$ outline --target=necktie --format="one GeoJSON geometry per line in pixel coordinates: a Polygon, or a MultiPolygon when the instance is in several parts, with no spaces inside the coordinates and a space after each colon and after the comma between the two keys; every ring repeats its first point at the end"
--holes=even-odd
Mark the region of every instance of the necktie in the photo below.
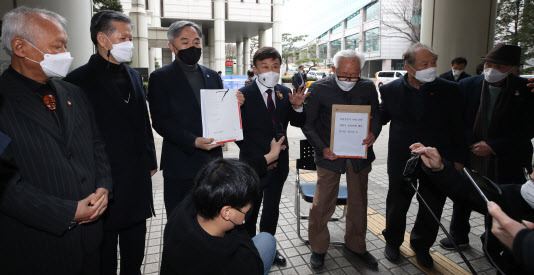
{"type": "Polygon", "coordinates": [[[273,101],[272,92],[274,92],[270,89],[269,89],[265,91],[268,95],[267,100],[267,109],[270,117],[272,121],[273,125],[275,125],[275,106],[273,101]]]}

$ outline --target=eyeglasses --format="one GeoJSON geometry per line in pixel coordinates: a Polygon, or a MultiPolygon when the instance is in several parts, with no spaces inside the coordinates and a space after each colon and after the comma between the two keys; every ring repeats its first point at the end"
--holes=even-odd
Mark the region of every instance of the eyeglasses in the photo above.
{"type": "MultiPolygon", "coordinates": [[[[245,224],[246,217],[246,213],[241,211],[242,210],[240,210],[236,208],[231,208],[234,209],[243,214],[244,216],[242,224],[245,224]]],[[[230,219],[230,222],[237,226],[237,224],[236,224],[232,221],[230,219]]],[[[249,210],[250,212],[250,209],[249,210]]]]}
{"type": "Polygon", "coordinates": [[[354,82],[359,81],[357,80],[361,77],[355,77],[341,76],[337,76],[338,80],[343,81],[347,81],[354,82]]]}

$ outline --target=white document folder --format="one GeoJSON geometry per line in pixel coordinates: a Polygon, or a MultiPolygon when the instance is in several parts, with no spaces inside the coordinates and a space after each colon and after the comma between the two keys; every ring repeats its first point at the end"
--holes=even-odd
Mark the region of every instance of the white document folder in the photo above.
{"type": "Polygon", "coordinates": [[[238,101],[236,97],[237,89],[202,89],[200,92],[203,133],[203,138],[213,138],[214,140],[213,144],[218,144],[235,141],[243,140],[243,135],[241,119],[241,114],[238,101]]]}

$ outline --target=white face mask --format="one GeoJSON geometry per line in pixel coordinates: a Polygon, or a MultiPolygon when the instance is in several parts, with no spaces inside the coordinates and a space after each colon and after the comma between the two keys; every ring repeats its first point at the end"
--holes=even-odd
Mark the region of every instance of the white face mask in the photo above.
{"type": "Polygon", "coordinates": [[[530,207],[534,209],[534,183],[532,180],[528,180],[525,184],[522,185],[521,190],[520,192],[523,198],[530,206],[530,207]]]}
{"type": "Polygon", "coordinates": [[[40,64],[42,69],[46,76],[51,77],[65,77],[67,74],[74,58],[70,56],[70,52],[67,52],[55,54],[46,54],[40,50],[31,43],[25,40],[27,42],[36,49],[44,55],[44,59],[40,62],[30,59],[26,57],[25,58],[36,63],[40,64]]]}
{"type": "Polygon", "coordinates": [[[110,51],[110,52],[113,56],[117,62],[121,63],[130,62],[132,59],[133,54],[134,46],[132,41],[127,41],[116,44],[111,43],[111,42],[107,36],[108,35],[105,35],[108,40],[113,46],[113,47],[110,51]]]}
{"type": "Polygon", "coordinates": [[[270,72],[263,73],[258,75],[258,81],[263,85],[268,88],[273,88],[276,84],[277,86],[280,76],[280,74],[273,71],[268,71],[270,72]]]}
{"type": "Polygon", "coordinates": [[[349,91],[355,86],[356,82],[346,81],[340,81],[336,74],[335,78],[337,85],[344,91],[349,91]]]}
{"type": "Polygon", "coordinates": [[[509,74],[509,72],[503,73],[496,69],[490,68],[488,68],[484,70],[484,76],[486,81],[490,83],[496,83],[502,80],[508,76],[509,74]]]}
{"type": "Polygon", "coordinates": [[[459,76],[465,71],[463,70],[454,70],[453,68],[452,72],[453,70],[453,75],[458,76],[459,76]]]}
{"type": "Polygon", "coordinates": [[[416,79],[422,83],[426,83],[431,82],[435,80],[437,71],[437,67],[430,67],[424,70],[416,71],[416,73],[414,76],[416,79]]]}

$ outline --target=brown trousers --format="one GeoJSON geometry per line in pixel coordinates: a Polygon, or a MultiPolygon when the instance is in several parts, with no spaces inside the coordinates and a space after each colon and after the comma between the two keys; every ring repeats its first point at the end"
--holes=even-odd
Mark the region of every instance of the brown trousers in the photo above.
{"type": "MultiPolygon", "coordinates": [[[[330,241],[330,236],[327,224],[335,210],[341,174],[317,166],[317,170],[318,180],[312,206],[310,210],[308,231],[311,248],[313,252],[322,254],[327,252],[330,241]]],[[[358,253],[362,253],[366,252],[366,245],[365,241],[367,226],[367,199],[368,175],[372,169],[370,165],[359,172],[355,173],[349,161],[346,170],[347,185],[348,193],[345,241],[345,245],[351,250],[358,253]]]]}

